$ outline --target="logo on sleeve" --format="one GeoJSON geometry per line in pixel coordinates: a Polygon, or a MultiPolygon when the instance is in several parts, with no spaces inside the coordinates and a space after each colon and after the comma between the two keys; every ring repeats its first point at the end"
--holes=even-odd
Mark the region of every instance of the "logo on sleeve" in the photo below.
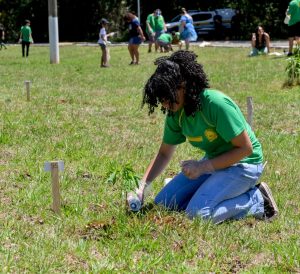
{"type": "Polygon", "coordinates": [[[206,129],[204,133],[206,138],[207,138],[209,142],[212,142],[218,138],[218,134],[212,129],[206,129]]]}

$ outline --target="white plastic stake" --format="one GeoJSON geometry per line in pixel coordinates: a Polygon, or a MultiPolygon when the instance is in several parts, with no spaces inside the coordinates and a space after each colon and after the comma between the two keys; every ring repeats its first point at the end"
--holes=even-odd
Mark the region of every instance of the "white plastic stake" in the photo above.
{"type": "Polygon", "coordinates": [[[52,191],[53,203],[52,208],[55,213],[59,214],[60,212],[60,204],[61,206],[60,197],[59,178],[59,171],[63,171],[64,169],[64,162],[62,161],[52,161],[50,162],[46,162],[44,167],[45,171],[51,171],[52,187],[52,191]]]}
{"type": "Polygon", "coordinates": [[[254,114],[253,107],[253,101],[252,97],[247,97],[247,121],[248,123],[251,127],[253,130],[253,112],[254,114]]]}
{"type": "Polygon", "coordinates": [[[27,80],[23,83],[25,83],[27,98],[27,101],[30,101],[30,82],[31,81],[27,80]]]}

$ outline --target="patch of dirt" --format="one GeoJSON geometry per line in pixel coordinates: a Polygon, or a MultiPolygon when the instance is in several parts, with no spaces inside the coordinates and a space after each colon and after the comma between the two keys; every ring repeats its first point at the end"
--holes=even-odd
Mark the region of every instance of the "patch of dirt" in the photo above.
{"type": "Polygon", "coordinates": [[[93,203],[89,205],[89,210],[92,210],[90,211],[101,213],[107,211],[108,207],[107,204],[95,204],[93,203]]]}
{"type": "Polygon", "coordinates": [[[70,254],[66,254],[65,259],[66,264],[69,266],[71,272],[76,272],[80,270],[88,270],[89,267],[87,262],[83,259],[73,254],[69,253],[70,254]]]}
{"type": "Polygon", "coordinates": [[[113,233],[112,232],[112,228],[115,224],[115,218],[112,218],[108,220],[96,220],[89,223],[81,230],[79,232],[80,237],[87,240],[98,240],[102,238],[113,239],[114,237],[113,233]]]}
{"type": "Polygon", "coordinates": [[[30,216],[23,215],[25,216],[19,216],[17,219],[21,220],[32,225],[43,225],[45,223],[43,219],[37,216],[33,216],[29,215],[30,216]]]}

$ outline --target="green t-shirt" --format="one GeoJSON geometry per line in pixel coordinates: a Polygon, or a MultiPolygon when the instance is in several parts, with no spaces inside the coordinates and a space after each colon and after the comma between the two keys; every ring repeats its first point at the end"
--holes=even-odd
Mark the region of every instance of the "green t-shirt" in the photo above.
{"type": "Polygon", "coordinates": [[[162,41],[163,42],[169,44],[167,43],[171,44],[172,40],[172,35],[168,33],[163,33],[159,36],[158,40],[162,41]]]}
{"type": "Polygon", "coordinates": [[[155,32],[164,30],[164,19],[162,15],[158,15],[160,16],[154,16],[154,20],[155,24],[154,30],[155,32]]]}
{"type": "MultiPolygon", "coordinates": [[[[155,31],[155,25],[154,18],[154,14],[152,13],[153,14],[149,14],[147,18],[146,23],[147,21],[152,29],[152,31],[155,31]]],[[[149,35],[151,32],[149,29],[147,23],[146,26],[146,31],[149,35]]]]}
{"type": "Polygon", "coordinates": [[[28,42],[32,42],[31,36],[30,36],[32,32],[30,27],[26,25],[24,26],[22,26],[21,29],[22,37],[22,41],[28,42]]]}
{"type": "Polygon", "coordinates": [[[226,152],[232,149],[233,147],[231,140],[246,130],[253,146],[253,153],[239,162],[244,163],[258,164],[263,162],[263,157],[261,145],[257,139],[254,133],[249,125],[246,121],[239,107],[227,96],[219,91],[207,89],[201,94],[202,106],[202,110],[196,112],[195,116],[186,116],[183,109],[179,110],[172,116],[167,116],[165,122],[163,142],[167,144],[176,145],[185,142],[186,138],[192,145],[205,151],[207,158],[213,158],[226,152]]]}
{"type": "Polygon", "coordinates": [[[288,25],[289,26],[291,26],[299,22],[300,22],[300,1],[298,0],[294,0],[289,3],[288,14],[290,15],[290,19],[288,25]]]}

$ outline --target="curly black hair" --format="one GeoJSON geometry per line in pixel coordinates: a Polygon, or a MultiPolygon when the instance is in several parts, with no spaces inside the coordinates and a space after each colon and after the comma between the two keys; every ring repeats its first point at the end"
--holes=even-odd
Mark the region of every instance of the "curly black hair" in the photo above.
{"type": "MultiPolygon", "coordinates": [[[[144,88],[144,94],[142,104],[143,107],[147,103],[149,110],[149,114],[153,113],[156,107],[165,100],[171,105],[177,103],[177,91],[183,84],[185,88],[185,103],[184,108],[186,116],[195,115],[196,111],[201,109],[201,100],[199,95],[207,88],[209,87],[208,79],[201,64],[197,63],[197,55],[190,51],[181,50],[174,53],[170,56],[157,58],[154,63],[157,67],[154,73],[147,82],[144,88]]],[[[165,114],[166,110],[161,106],[161,109],[165,114]]],[[[172,111],[168,111],[168,115],[172,115],[172,111]]]]}

